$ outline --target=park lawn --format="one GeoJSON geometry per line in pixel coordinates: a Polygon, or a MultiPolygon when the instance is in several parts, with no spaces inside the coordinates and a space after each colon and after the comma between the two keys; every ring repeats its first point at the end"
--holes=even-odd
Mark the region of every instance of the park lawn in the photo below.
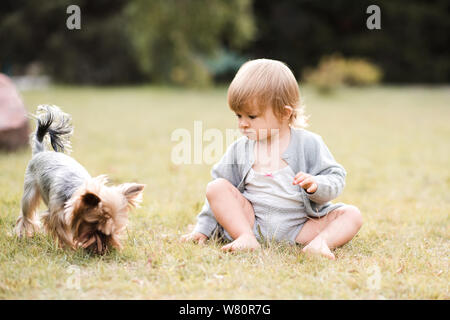
{"type": "Polygon", "coordinates": [[[179,237],[190,230],[203,203],[206,185],[210,179],[211,163],[176,165],[171,161],[172,148],[178,143],[170,140],[173,131],[182,127],[194,133],[194,120],[202,121],[203,132],[209,128],[236,129],[235,116],[226,106],[226,88],[202,90],[152,87],[143,86],[118,88],[60,87],[22,93],[28,111],[33,112],[38,104],[56,104],[72,115],[75,128],[72,156],[85,166],[92,175],[107,173],[113,183],[133,181],[147,184],[142,207],[131,212],[123,252],[114,251],[102,257],[91,256],[85,252],[59,249],[47,235],[38,234],[29,239],[19,239],[11,235],[20,207],[25,169],[31,153],[29,148],[13,153],[0,153],[0,299],[449,299],[449,252],[450,172],[449,168],[450,108],[450,87],[404,86],[342,89],[330,96],[320,96],[311,87],[302,88],[307,114],[311,114],[309,130],[320,134],[337,160],[348,172],[345,190],[335,201],[356,205],[363,212],[364,224],[358,235],[348,244],[335,250],[337,261],[305,256],[300,247],[268,242],[259,252],[241,253],[221,253],[218,241],[211,241],[204,247],[179,242],[179,237]]]}

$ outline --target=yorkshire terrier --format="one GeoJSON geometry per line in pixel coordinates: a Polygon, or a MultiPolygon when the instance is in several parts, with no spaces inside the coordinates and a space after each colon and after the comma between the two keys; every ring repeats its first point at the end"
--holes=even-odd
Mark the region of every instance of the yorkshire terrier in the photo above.
{"type": "Polygon", "coordinates": [[[28,164],[25,175],[24,190],[21,205],[21,214],[17,220],[15,231],[18,236],[32,236],[34,232],[40,230],[40,220],[42,220],[45,230],[57,239],[62,246],[67,246],[75,249],[81,247],[97,254],[103,254],[113,247],[118,249],[122,248],[120,237],[128,223],[128,212],[131,207],[137,207],[142,200],[142,195],[145,185],[134,183],[126,183],[116,186],[107,186],[107,178],[105,174],[93,178],[78,162],[64,152],[70,153],[70,137],[73,133],[70,115],[63,112],[56,106],[42,105],[38,107],[36,115],[31,116],[37,120],[37,129],[31,136],[30,143],[32,147],[32,158],[28,164]],[[36,211],[41,198],[49,208],[39,216],[36,211]]]}

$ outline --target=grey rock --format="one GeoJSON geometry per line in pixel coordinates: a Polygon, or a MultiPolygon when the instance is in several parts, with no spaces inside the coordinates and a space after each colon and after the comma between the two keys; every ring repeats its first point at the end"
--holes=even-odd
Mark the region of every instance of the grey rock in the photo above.
{"type": "Polygon", "coordinates": [[[28,144],[29,134],[29,124],[25,107],[13,83],[6,75],[0,73],[0,150],[4,150],[13,151],[28,144]]]}

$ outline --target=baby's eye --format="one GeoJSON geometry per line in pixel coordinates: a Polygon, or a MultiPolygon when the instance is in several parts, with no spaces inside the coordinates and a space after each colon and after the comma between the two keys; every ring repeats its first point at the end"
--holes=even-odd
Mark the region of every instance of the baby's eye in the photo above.
{"type": "Polygon", "coordinates": [[[251,119],[254,119],[258,116],[254,115],[249,115],[250,120],[251,119]]]}
{"type": "Polygon", "coordinates": [[[235,115],[239,118],[241,118],[241,115],[237,114],[235,115]]]}

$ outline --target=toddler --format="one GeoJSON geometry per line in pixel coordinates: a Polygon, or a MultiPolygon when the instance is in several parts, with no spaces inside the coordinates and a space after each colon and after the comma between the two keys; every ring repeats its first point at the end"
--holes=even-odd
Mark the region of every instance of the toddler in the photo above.
{"type": "Polygon", "coordinates": [[[260,247],[259,241],[275,240],[305,245],[302,252],[322,255],[332,259],[336,259],[331,249],[341,246],[353,238],[362,225],[362,217],[360,212],[355,206],[329,202],[340,194],[344,188],[346,172],[335,160],[320,136],[305,129],[306,121],[301,105],[298,84],[290,69],[280,61],[265,59],[257,59],[244,64],[237,73],[228,90],[228,105],[235,112],[242,137],[229,146],[221,160],[214,165],[211,173],[213,180],[207,185],[205,203],[197,218],[197,223],[193,231],[189,234],[182,236],[182,241],[193,241],[203,243],[216,232],[231,242],[221,248],[226,251],[256,249],[260,247]]]}

